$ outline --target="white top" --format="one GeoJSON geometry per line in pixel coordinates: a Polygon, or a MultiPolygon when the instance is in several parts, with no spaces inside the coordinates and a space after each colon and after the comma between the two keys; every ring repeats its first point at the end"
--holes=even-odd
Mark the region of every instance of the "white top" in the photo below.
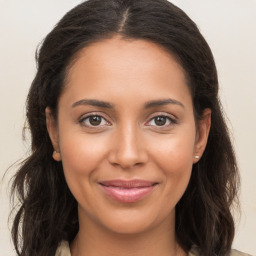
{"type": "MultiPolygon", "coordinates": [[[[55,256],[71,256],[71,254],[69,244],[67,241],[62,241],[56,252],[55,256]]],[[[248,254],[245,254],[236,250],[232,250],[230,256],[252,256],[248,254]]],[[[189,252],[188,256],[196,256],[198,255],[195,250],[193,250],[189,252]]]]}

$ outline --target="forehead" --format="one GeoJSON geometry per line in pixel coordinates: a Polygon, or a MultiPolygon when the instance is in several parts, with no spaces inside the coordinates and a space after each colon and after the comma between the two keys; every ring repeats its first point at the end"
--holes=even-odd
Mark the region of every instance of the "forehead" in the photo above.
{"type": "Polygon", "coordinates": [[[116,37],[91,44],[80,51],[69,70],[67,77],[67,82],[65,91],[70,91],[71,89],[78,94],[83,94],[86,90],[88,94],[97,92],[98,97],[105,97],[107,93],[114,92],[120,95],[124,90],[127,94],[136,92],[136,94],[141,95],[153,94],[157,97],[163,98],[163,95],[172,90],[178,91],[182,94],[190,94],[187,84],[184,70],[174,57],[162,47],[152,42],[144,40],[126,40],[116,37]]]}
{"type": "Polygon", "coordinates": [[[140,71],[151,68],[157,71],[166,71],[167,68],[170,75],[172,70],[176,71],[178,69],[184,75],[185,72],[174,56],[162,46],[146,40],[136,39],[124,39],[118,36],[112,38],[92,43],[85,47],[77,53],[70,67],[69,72],[69,77],[72,76],[74,69],[85,68],[94,68],[101,67],[109,68],[113,70],[116,68],[120,72],[122,69],[126,73],[130,72],[136,68],[141,67],[140,71]]]}

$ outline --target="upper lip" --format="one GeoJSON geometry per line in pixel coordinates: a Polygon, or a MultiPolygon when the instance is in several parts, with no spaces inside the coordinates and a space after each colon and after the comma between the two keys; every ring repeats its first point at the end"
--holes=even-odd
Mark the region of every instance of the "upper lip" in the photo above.
{"type": "Polygon", "coordinates": [[[144,180],[136,179],[131,180],[127,180],[115,179],[117,180],[112,180],[102,181],[98,183],[105,186],[117,187],[126,188],[138,188],[149,187],[157,184],[157,182],[148,181],[144,180]]]}

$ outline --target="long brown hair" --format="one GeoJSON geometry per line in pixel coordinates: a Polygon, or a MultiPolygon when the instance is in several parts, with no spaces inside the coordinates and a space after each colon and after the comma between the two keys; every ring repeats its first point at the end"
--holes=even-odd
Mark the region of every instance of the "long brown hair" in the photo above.
{"type": "Polygon", "coordinates": [[[204,109],[209,107],[212,111],[212,124],[206,149],[199,163],[194,165],[190,182],[182,198],[176,206],[176,234],[178,241],[185,251],[189,251],[193,245],[198,246],[201,255],[214,256],[227,256],[230,250],[234,235],[234,224],[230,209],[232,203],[237,196],[238,178],[236,161],[229,135],[222,111],[218,96],[218,82],[217,73],[213,57],[210,49],[194,22],[180,9],[166,0],[89,0],[79,5],[66,14],[55,27],[46,37],[37,54],[37,73],[30,89],[27,100],[27,121],[31,132],[32,144],[32,153],[22,164],[15,177],[13,184],[13,194],[18,196],[20,205],[13,222],[12,234],[15,247],[19,256],[53,256],[60,241],[65,240],[72,241],[78,231],[77,203],[66,184],[61,163],[55,162],[52,158],[53,149],[47,132],[45,118],[45,109],[48,105],[57,117],[58,98],[65,85],[65,78],[69,67],[78,52],[91,43],[113,37],[118,34],[125,39],[139,39],[151,41],[163,47],[174,56],[184,69],[192,96],[196,121],[200,119],[204,109]]]}

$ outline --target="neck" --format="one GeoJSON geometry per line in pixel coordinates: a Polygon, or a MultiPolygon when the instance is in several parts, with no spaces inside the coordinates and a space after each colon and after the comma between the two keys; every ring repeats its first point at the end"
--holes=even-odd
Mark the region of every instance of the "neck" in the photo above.
{"type": "Polygon", "coordinates": [[[132,234],[117,233],[91,222],[80,222],[80,229],[75,240],[72,242],[71,249],[72,256],[99,256],[97,255],[106,256],[153,256],[157,255],[166,256],[186,256],[185,252],[180,248],[175,238],[174,215],[152,229],[140,233],[132,234]]]}

